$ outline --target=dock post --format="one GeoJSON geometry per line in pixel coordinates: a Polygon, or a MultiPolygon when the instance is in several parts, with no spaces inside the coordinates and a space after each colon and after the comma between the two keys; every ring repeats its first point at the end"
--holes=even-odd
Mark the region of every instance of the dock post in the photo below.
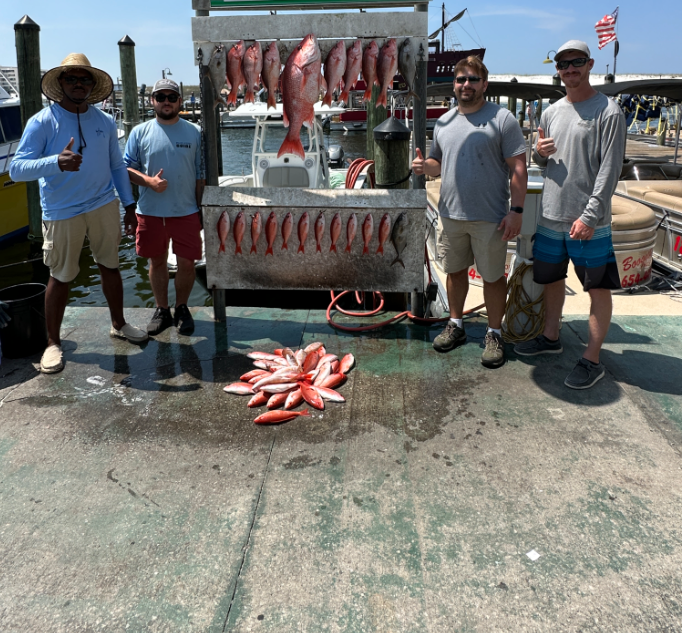
{"type": "Polygon", "coordinates": [[[139,122],[138,88],[137,83],[135,61],[135,43],[127,34],[118,42],[119,48],[120,56],[122,91],[123,93],[122,97],[124,112],[124,119],[123,121],[126,141],[132,130],[139,122]]]}
{"type": "MultiPolygon", "coordinates": [[[[426,51],[421,48],[416,52],[417,62],[416,64],[417,68],[414,84],[414,90],[420,99],[413,99],[412,103],[413,111],[413,155],[409,158],[413,159],[416,154],[416,148],[419,148],[424,156],[428,156],[426,149],[427,89],[428,59],[428,44],[426,51]]],[[[412,189],[425,189],[426,183],[426,179],[425,175],[412,175],[412,189]]],[[[414,5],[414,12],[428,12],[428,4],[424,3],[414,5]]]]}
{"type": "MultiPolygon", "coordinates": [[[[552,84],[556,86],[560,86],[561,84],[561,80],[557,72],[553,77],[552,80],[552,84]]],[[[559,100],[558,98],[554,98],[549,100],[549,105],[551,105],[555,103],[559,100]]]]}
{"type": "Polygon", "coordinates": [[[374,139],[373,132],[375,127],[387,119],[387,109],[383,107],[377,107],[376,103],[380,92],[380,87],[376,85],[372,86],[371,99],[366,105],[367,116],[366,145],[366,158],[369,160],[374,160],[374,139]]]}
{"type": "MultiPolygon", "coordinates": [[[[513,114],[514,118],[517,118],[517,97],[508,97],[508,110],[513,114]]],[[[518,80],[516,78],[512,78],[509,83],[518,83],[518,80]]]]}
{"type": "MultiPolygon", "coordinates": [[[[40,64],[40,27],[26,14],[14,26],[17,57],[21,121],[23,130],[31,117],[42,109],[41,77],[40,64]]],[[[39,185],[37,180],[26,183],[29,225],[29,240],[38,242],[42,241],[42,211],[40,203],[39,185]]]]}
{"type": "Polygon", "coordinates": [[[394,117],[391,117],[373,129],[375,172],[376,187],[386,189],[410,189],[410,184],[409,180],[410,162],[409,150],[411,133],[408,127],[394,117]]]}

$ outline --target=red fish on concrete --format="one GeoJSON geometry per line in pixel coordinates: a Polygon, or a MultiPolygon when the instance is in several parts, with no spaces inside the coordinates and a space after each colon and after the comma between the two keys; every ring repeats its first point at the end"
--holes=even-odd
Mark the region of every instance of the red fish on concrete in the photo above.
{"type": "Polygon", "coordinates": [[[266,222],[265,231],[267,246],[265,255],[269,254],[273,256],[273,249],[272,247],[276,236],[277,228],[277,218],[275,213],[271,212],[266,222]]]}
{"type": "Polygon", "coordinates": [[[251,228],[251,233],[252,245],[250,253],[257,253],[257,243],[261,233],[262,229],[262,221],[260,212],[257,211],[252,217],[251,228]]]}
{"type": "Polygon", "coordinates": [[[271,396],[267,403],[267,409],[275,409],[284,405],[288,397],[291,392],[287,392],[285,393],[281,393],[275,394],[271,396]]]}
{"type": "Polygon", "coordinates": [[[264,392],[258,392],[251,398],[247,404],[247,407],[252,408],[259,407],[265,405],[269,400],[271,396],[264,392]]]}
{"type": "Polygon", "coordinates": [[[362,69],[362,60],[363,58],[362,43],[358,38],[347,50],[346,63],[346,69],[343,81],[343,90],[339,97],[339,104],[349,103],[349,91],[354,88],[358,80],[359,75],[362,69]]]}
{"type": "Polygon", "coordinates": [[[260,42],[256,41],[252,45],[248,47],[244,56],[243,64],[243,68],[246,85],[246,93],[244,99],[245,103],[254,103],[254,91],[259,91],[261,79],[261,74],[263,67],[263,57],[262,48],[260,42]]]}
{"type": "Polygon", "coordinates": [[[315,236],[316,242],[316,252],[321,252],[321,243],[325,227],[325,219],[324,215],[321,211],[315,222],[314,229],[315,236]]]}
{"type": "Polygon", "coordinates": [[[387,102],[387,90],[392,87],[394,78],[398,70],[398,50],[396,40],[391,38],[382,46],[377,65],[377,75],[380,86],[380,92],[377,101],[377,106],[388,107],[387,102]]]}
{"type": "Polygon", "coordinates": [[[362,228],[363,242],[363,255],[369,254],[369,244],[372,238],[373,232],[373,218],[371,214],[368,214],[363,222],[362,228]]]}
{"type": "Polygon", "coordinates": [[[310,344],[305,348],[304,347],[304,351],[308,354],[312,352],[320,350],[323,346],[323,342],[314,342],[310,344]]]}
{"type": "Polygon", "coordinates": [[[310,415],[307,409],[301,412],[287,411],[269,411],[257,417],[254,421],[257,424],[265,424],[270,423],[272,424],[284,422],[300,416],[310,416],[310,415]]]}
{"type": "Polygon", "coordinates": [[[339,213],[336,213],[333,218],[331,224],[330,233],[331,237],[331,241],[330,252],[338,252],[337,250],[336,243],[340,235],[342,226],[342,221],[339,213]]]}
{"type": "Polygon", "coordinates": [[[375,85],[379,85],[377,74],[377,65],[379,50],[375,41],[373,40],[363,53],[362,68],[362,73],[363,79],[367,87],[363,97],[363,101],[370,101],[373,87],[375,85]]]}
{"type": "Polygon", "coordinates": [[[355,358],[354,358],[353,354],[346,354],[341,360],[339,368],[340,373],[347,374],[353,366],[355,362],[355,358]]]}
{"type": "Polygon", "coordinates": [[[278,89],[281,67],[280,54],[276,42],[271,42],[263,57],[262,82],[268,93],[268,98],[267,103],[268,109],[272,108],[276,109],[276,92],[278,89]]]}
{"type": "Polygon", "coordinates": [[[324,402],[319,393],[315,390],[313,386],[304,383],[300,383],[300,389],[304,400],[309,404],[315,408],[320,410],[324,410],[324,402]]]}
{"type": "Polygon", "coordinates": [[[381,253],[383,255],[384,251],[383,246],[390,234],[391,230],[391,219],[389,214],[385,214],[382,218],[379,228],[379,233],[378,237],[379,245],[377,250],[377,254],[381,253]]]}
{"type": "Polygon", "coordinates": [[[332,389],[344,383],[347,377],[343,374],[338,373],[334,373],[329,375],[319,386],[332,389]]]}
{"type": "Polygon", "coordinates": [[[291,212],[288,212],[283,220],[281,232],[283,241],[282,250],[288,250],[288,240],[290,236],[292,230],[293,224],[293,216],[291,212]]]}
{"type": "Polygon", "coordinates": [[[315,116],[313,106],[318,100],[321,91],[326,83],[321,74],[321,57],[317,39],[314,34],[308,34],[289,56],[282,74],[282,94],[284,114],[283,118],[284,126],[288,128],[288,133],[282,144],[278,153],[278,158],[285,154],[292,154],[304,159],[305,155],[300,139],[300,132],[302,125],[313,129],[315,116]]]}
{"type": "Polygon", "coordinates": [[[333,92],[339,85],[344,75],[346,69],[347,57],[345,46],[343,41],[339,41],[331,50],[328,55],[324,65],[324,75],[327,85],[327,92],[323,100],[323,104],[331,107],[333,92]]]}
{"type": "Polygon", "coordinates": [[[356,235],[357,227],[357,215],[354,213],[352,213],[348,221],[347,226],[347,245],[345,249],[346,252],[351,253],[352,243],[356,235]]]}
{"type": "Polygon", "coordinates": [[[255,351],[247,353],[247,357],[253,360],[278,360],[280,357],[276,354],[258,351],[255,351]]]}
{"type": "Polygon", "coordinates": [[[284,408],[287,410],[289,409],[293,409],[304,401],[301,392],[300,387],[287,395],[284,408]]]}
{"type": "Polygon", "coordinates": [[[317,351],[313,351],[307,355],[304,361],[302,369],[303,373],[307,373],[313,370],[317,367],[319,361],[319,357],[317,351]]]}
{"type": "Polygon", "coordinates": [[[246,84],[245,78],[243,74],[243,60],[245,53],[245,42],[241,40],[232,47],[228,53],[227,60],[227,83],[231,90],[227,100],[227,104],[236,105],[238,93],[246,84]]]}
{"type": "Polygon", "coordinates": [[[267,370],[255,369],[244,374],[240,377],[240,381],[245,382],[249,382],[251,379],[266,375],[269,373],[267,370]]]}
{"type": "Polygon", "coordinates": [[[328,401],[341,403],[346,401],[343,395],[335,391],[330,388],[321,387],[316,385],[314,388],[323,399],[328,401]]]}
{"type": "Polygon", "coordinates": [[[219,252],[225,252],[225,242],[229,234],[230,226],[230,219],[227,210],[224,210],[221,214],[219,220],[217,224],[217,230],[220,242],[219,252]]]}
{"type": "Polygon", "coordinates": [[[299,221],[298,226],[298,230],[299,246],[297,252],[301,253],[305,253],[305,249],[304,249],[308,234],[309,230],[309,216],[308,212],[304,212],[299,221]]]}
{"type": "Polygon", "coordinates": [[[252,385],[248,383],[240,382],[236,382],[225,386],[223,389],[225,392],[237,395],[254,395],[254,390],[252,385]]]}
{"type": "Polygon", "coordinates": [[[233,235],[235,240],[236,246],[235,254],[242,254],[241,244],[245,231],[246,223],[243,212],[241,210],[235,219],[233,231],[233,235]]]}

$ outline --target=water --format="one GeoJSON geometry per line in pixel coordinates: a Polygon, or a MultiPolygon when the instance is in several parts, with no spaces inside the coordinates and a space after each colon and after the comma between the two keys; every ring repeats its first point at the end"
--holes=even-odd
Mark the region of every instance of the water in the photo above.
{"type": "MultiPolygon", "coordinates": [[[[26,240],[0,248],[0,289],[21,283],[37,282],[46,284],[49,278],[49,271],[42,263],[42,253],[40,245],[36,246],[26,240]]],[[[119,249],[120,268],[124,290],[124,306],[129,308],[140,307],[154,307],[155,303],[149,282],[147,260],[136,255],[134,238],[123,236],[119,249]]],[[[87,246],[83,249],[80,259],[80,272],[72,284],[69,297],[69,306],[107,306],[101,288],[99,270],[87,246]]],[[[225,175],[251,174],[251,157],[254,129],[230,129],[222,131],[222,146],[223,168],[225,175]]],[[[366,136],[364,132],[332,132],[324,137],[324,145],[339,144],[343,147],[346,157],[352,159],[366,155],[366,136]]],[[[190,306],[212,306],[212,298],[206,287],[205,272],[200,269],[188,302],[190,306]]],[[[172,305],[175,299],[172,278],[169,287],[169,300],[172,305]]],[[[278,148],[284,133],[279,138],[273,136],[272,141],[278,148]]]]}

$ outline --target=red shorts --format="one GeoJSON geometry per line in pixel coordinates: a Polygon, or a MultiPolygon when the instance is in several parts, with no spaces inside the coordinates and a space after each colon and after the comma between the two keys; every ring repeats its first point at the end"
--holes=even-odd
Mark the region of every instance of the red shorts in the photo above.
{"type": "Polygon", "coordinates": [[[169,240],[173,241],[172,249],[176,256],[191,260],[200,260],[202,256],[202,245],[200,233],[201,227],[198,212],[186,216],[178,217],[160,217],[137,214],[138,225],[136,235],[136,251],[139,257],[152,258],[161,256],[167,252],[169,240]]]}

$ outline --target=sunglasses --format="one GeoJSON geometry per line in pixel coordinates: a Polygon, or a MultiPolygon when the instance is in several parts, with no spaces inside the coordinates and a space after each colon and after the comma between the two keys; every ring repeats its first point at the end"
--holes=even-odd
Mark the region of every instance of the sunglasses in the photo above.
{"type": "Polygon", "coordinates": [[[176,103],[180,97],[176,94],[170,94],[158,93],[153,95],[155,100],[159,103],[163,103],[167,100],[171,103],[176,103]]]}
{"type": "Polygon", "coordinates": [[[459,76],[455,78],[455,82],[460,85],[464,85],[467,81],[471,84],[476,84],[481,81],[481,77],[475,76],[459,76]]]}
{"type": "Polygon", "coordinates": [[[94,79],[90,77],[84,77],[69,75],[62,77],[65,83],[69,85],[75,85],[79,83],[84,86],[89,86],[95,83],[94,79]]]}
{"type": "Polygon", "coordinates": [[[560,61],[556,62],[556,68],[560,70],[564,70],[568,69],[570,65],[572,65],[577,68],[581,67],[587,64],[589,60],[589,58],[582,57],[584,58],[578,58],[571,60],[560,61]]]}

